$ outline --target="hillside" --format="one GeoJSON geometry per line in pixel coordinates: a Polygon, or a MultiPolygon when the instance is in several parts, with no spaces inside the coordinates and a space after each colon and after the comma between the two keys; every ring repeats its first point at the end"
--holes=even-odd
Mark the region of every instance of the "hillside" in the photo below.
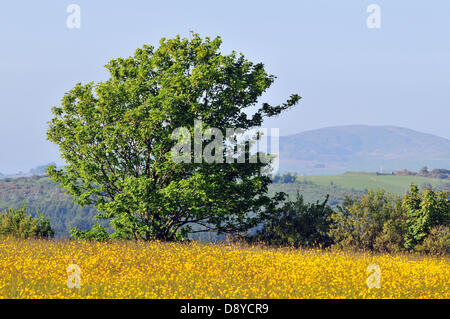
{"type": "Polygon", "coordinates": [[[308,175],[324,175],[341,174],[348,171],[359,171],[376,172],[382,168],[384,172],[403,169],[418,170],[423,166],[431,168],[450,167],[450,140],[440,137],[411,130],[404,128],[388,126],[368,126],[357,125],[353,126],[341,126],[319,129],[288,136],[280,137],[280,171],[290,171],[308,175]]]}
{"type": "Polygon", "coordinates": [[[35,176],[31,177],[7,178],[0,180],[0,212],[2,212],[7,208],[18,208],[23,206],[24,200],[26,203],[27,211],[33,214],[38,210],[45,216],[50,218],[51,224],[55,231],[57,237],[66,236],[71,227],[75,226],[84,229],[90,228],[94,223],[93,217],[96,215],[96,209],[89,207],[84,208],[73,203],[71,196],[67,194],[47,177],[41,176],[35,176]]]}

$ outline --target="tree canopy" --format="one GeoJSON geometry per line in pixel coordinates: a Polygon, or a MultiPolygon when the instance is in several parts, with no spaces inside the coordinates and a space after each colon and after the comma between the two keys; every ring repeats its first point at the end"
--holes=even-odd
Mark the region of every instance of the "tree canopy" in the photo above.
{"type": "MultiPolygon", "coordinates": [[[[53,166],[48,169],[49,176],[73,195],[78,204],[93,205],[100,211],[98,218],[110,218],[114,236],[120,238],[174,240],[184,237],[187,233],[204,231],[235,232],[245,231],[258,223],[260,212],[283,195],[279,194],[274,198],[269,198],[266,194],[270,178],[261,172],[271,164],[263,161],[239,163],[196,161],[194,152],[189,152],[189,160],[181,162],[173,161],[172,150],[179,141],[179,136],[174,136],[175,129],[184,128],[191,138],[195,137],[194,121],[202,121],[202,145],[217,141],[218,131],[207,131],[213,127],[225,136],[227,128],[246,130],[261,126],[265,118],[275,116],[298,103],[301,97],[294,93],[283,104],[272,106],[265,102],[251,114],[260,97],[274,82],[275,77],[266,72],[263,64],[250,62],[241,54],[234,52],[224,56],[220,51],[221,37],[203,39],[193,32],[190,38],[161,39],[158,49],[147,44],[137,50],[133,57],[113,59],[106,66],[110,76],[106,82],[78,84],[64,96],[60,105],[52,108],[53,118],[49,123],[47,134],[49,140],[58,145],[62,156],[67,164],[63,170],[53,166]]],[[[227,152],[229,145],[222,139],[223,148],[212,148],[211,154],[215,156],[227,152]]],[[[248,159],[251,155],[247,148],[245,155],[248,159]]]]}

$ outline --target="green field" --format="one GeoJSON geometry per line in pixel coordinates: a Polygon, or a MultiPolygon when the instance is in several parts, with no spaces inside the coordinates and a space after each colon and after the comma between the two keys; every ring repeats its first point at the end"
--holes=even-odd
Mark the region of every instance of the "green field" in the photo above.
{"type": "Polygon", "coordinates": [[[298,180],[296,183],[277,183],[269,185],[269,195],[272,196],[277,192],[283,192],[288,194],[290,200],[295,200],[297,193],[303,196],[305,202],[312,203],[318,201],[322,202],[328,194],[329,196],[328,205],[335,206],[342,204],[346,195],[352,195],[361,196],[366,193],[362,190],[349,189],[334,185],[319,185],[309,181],[298,180]]]}
{"type": "Polygon", "coordinates": [[[388,192],[395,194],[403,194],[408,190],[411,183],[414,183],[419,186],[422,186],[429,183],[433,188],[443,188],[448,187],[450,181],[424,177],[412,176],[381,175],[379,176],[375,173],[349,172],[341,175],[329,176],[304,176],[298,177],[298,181],[310,181],[321,186],[328,186],[333,185],[348,189],[362,190],[383,188],[388,192]]]}
{"type": "Polygon", "coordinates": [[[335,206],[342,204],[346,195],[357,196],[361,196],[366,193],[368,189],[383,189],[390,193],[400,195],[405,194],[413,182],[421,188],[428,187],[430,184],[434,190],[443,190],[450,189],[450,180],[412,176],[380,175],[380,176],[375,173],[353,172],[349,172],[341,175],[327,176],[299,176],[295,183],[275,183],[269,186],[269,194],[272,195],[278,192],[286,192],[291,200],[295,199],[297,192],[303,196],[306,202],[310,202],[323,201],[327,195],[330,195],[328,204],[335,206]]]}

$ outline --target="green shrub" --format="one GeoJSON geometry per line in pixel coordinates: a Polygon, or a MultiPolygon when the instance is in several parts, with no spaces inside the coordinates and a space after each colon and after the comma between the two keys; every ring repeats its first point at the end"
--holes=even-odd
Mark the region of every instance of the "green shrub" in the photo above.
{"type": "Polygon", "coordinates": [[[450,193],[442,191],[437,192],[427,189],[422,192],[421,193],[416,185],[412,184],[408,193],[403,200],[403,206],[406,212],[407,218],[406,222],[407,230],[405,237],[405,246],[408,250],[412,250],[423,242],[430,232],[430,228],[441,225],[444,226],[449,226],[450,222],[450,203],[449,199],[450,193]]]}
{"type": "Polygon", "coordinates": [[[95,241],[107,241],[110,237],[109,233],[107,231],[106,227],[103,226],[98,224],[94,224],[92,228],[84,232],[75,227],[71,228],[71,229],[70,233],[72,238],[77,239],[83,239],[95,241]]]}
{"type": "Polygon", "coordinates": [[[450,253],[450,234],[449,227],[444,226],[440,225],[441,226],[436,226],[430,229],[429,235],[425,238],[421,244],[417,246],[415,250],[422,253],[437,255],[442,255],[450,253]]]}
{"type": "Polygon", "coordinates": [[[270,214],[265,215],[263,226],[255,235],[249,238],[252,242],[263,242],[271,245],[284,246],[293,246],[297,247],[302,246],[329,246],[331,243],[331,239],[328,235],[330,221],[329,218],[332,212],[331,207],[327,205],[328,197],[321,203],[317,202],[313,204],[304,203],[304,198],[298,194],[296,201],[291,201],[285,202],[281,208],[273,209],[270,214]]]}
{"type": "Polygon", "coordinates": [[[338,247],[343,248],[349,248],[365,250],[386,251],[398,251],[402,249],[403,245],[405,215],[401,205],[401,199],[383,191],[385,190],[370,190],[362,198],[346,196],[343,206],[338,206],[338,210],[331,215],[332,223],[330,230],[330,236],[338,247]]]}
{"type": "Polygon", "coordinates": [[[54,236],[54,231],[50,225],[50,221],[38,212],[37,213],[37,218],[34,218],[26,213],[26,206],[24,202],[24,207],[17,209],[9,209],[3,213],[0,213],[0,235],[5,236],[11,236],[19,238],[27,238],[31,237],[40,238],[50,238],[54,236]]]}
{"type": "MultiPolygon", "coordinates": [[[[388,220],[384,223],[383,228],[380,234],[376,237],[373,250],[383,252],[398,253],[404,250],[404,236],[405,232],[404,219],[404,215],[398,216],[392,216],[392,219],[388,220]]],[[[398,208],[394,210],[394,214],[402,210],[398,208]]]]}

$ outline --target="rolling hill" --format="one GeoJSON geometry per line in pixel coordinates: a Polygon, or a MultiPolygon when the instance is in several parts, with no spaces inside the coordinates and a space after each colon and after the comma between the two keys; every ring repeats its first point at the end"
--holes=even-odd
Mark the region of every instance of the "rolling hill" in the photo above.
{"type": "Polygon", "coordinates": [[[31,177],[5,178],[0,180],[0,212],[4,212],[8,208],[17,208],[22,207],[25,201],[28,212],[35,216],[38,211],[51,220],[51,224],[55,231],[57,237],[67,236],[70,228],[75,226],[84,230],[90,228],[95,222],[93,218],[98,212],[92,207],[82,207],[73,203],[71,196],[45,176],[33,176],[31,177]]]}
{"type": "Polygon", "coordinates": [[[280,137],[280,170],[296,172],[307,175],[322,175],[341,174],[348,171],[359,171],[374,172],[383,168],[384,172],[403,169],[417,170],[424,166],[432,168],[450,167],[450,140],[440,137],[404,128],[389,126],[368,126],[356,125],[354,126],[338,126],[309,131],[293,135],[280,137]]]}

